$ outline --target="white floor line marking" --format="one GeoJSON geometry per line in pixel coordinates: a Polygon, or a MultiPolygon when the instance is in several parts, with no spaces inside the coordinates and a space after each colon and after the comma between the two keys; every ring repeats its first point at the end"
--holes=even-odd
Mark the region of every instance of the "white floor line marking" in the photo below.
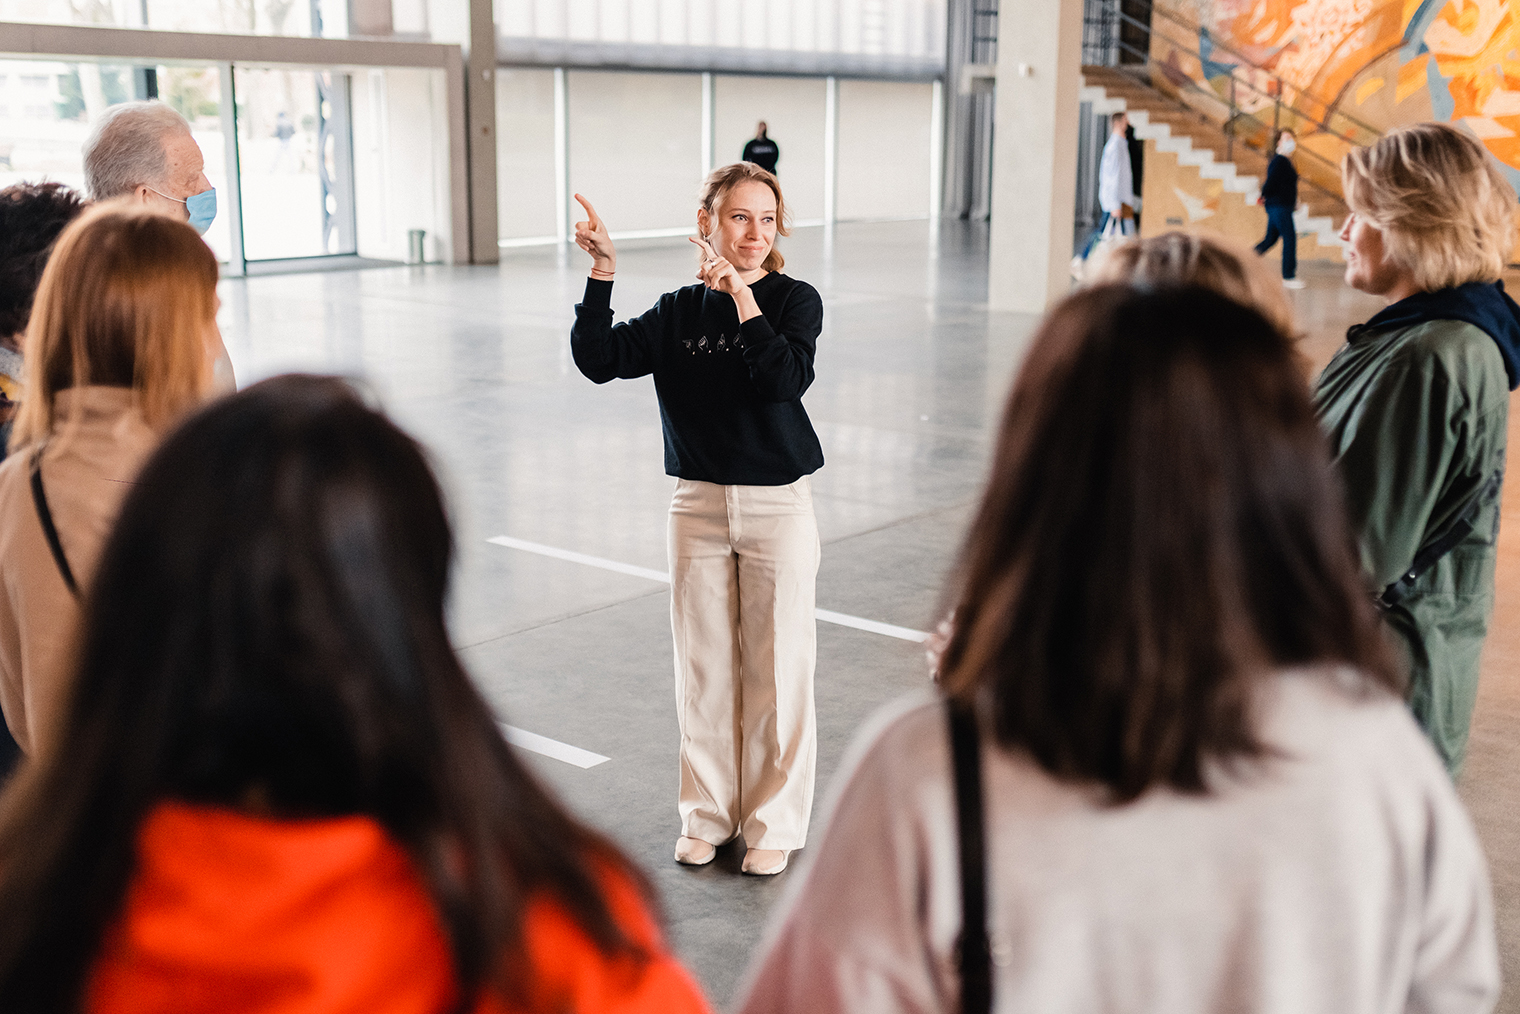
{"type": "MultiPolygon", "coordinates": [[[[671,583],[668,573],[507,536],[497,536],[487,539],[489,543],[545,556],[665,583],[671,583]]],[[[822,609],[815,609],[816,618],[822,621],[913,642],[925,642],[929,636],[926,632],[822,609]]]]}
{"type": "Polygon", "coordinates": [[[550,738],[502,723],[500,724],[508,742],[517,747],[555,759],[583,769],[588,769],[609,761],[609,757],[566,744],[550,738]]]}
{"type": "Polygon", "coordinates": [[[815,608],[815,615],[819,620],[900,639],[916,642],[925,642],[928,636],[926,632],[822,609],[815,608]]]}
{"type": "Polygon", "coordinates": [[[488,542],[545,556],[666,583],[670,580],[667,572],[645,568],[506,536],[497,536],[487,540],[488,542]]]}

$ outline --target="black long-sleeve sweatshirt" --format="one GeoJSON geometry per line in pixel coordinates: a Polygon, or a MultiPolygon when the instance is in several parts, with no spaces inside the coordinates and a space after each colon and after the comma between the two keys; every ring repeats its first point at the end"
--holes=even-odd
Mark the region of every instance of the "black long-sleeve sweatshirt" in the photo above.
{"type": "Polygon", "coordinates": [[[1289,158],[1280,154],[1275,154],[1268,163],[1266,177],[1260,189],[1261,196],[1265,204],[1296,207],[1298,196],[1298,174],[1295,167],[1289,158]]]}
{"type": "Polygon", "coordinates": [[[814,379],[813,363],[823,315],[822,300],[813,286],[773,271],[750,286],[762,314],[740,324],[736,304],[730,295],[696,284],[662,295],[656,305],[637,318],[615,325],[610,304],[612,282],[589,279],[571,334],[572,355],[581,372],[595,383],[653,375],[661,412],[668,475],[725,485],[786,485],[822,466],[823,451],[800,399],[814,379]]]}

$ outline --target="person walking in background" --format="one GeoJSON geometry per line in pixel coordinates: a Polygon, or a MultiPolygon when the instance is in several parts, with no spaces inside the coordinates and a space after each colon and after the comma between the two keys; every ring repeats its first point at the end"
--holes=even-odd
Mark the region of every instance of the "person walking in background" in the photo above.
{"type": "Polygon", "coordinates": [[[1135,191],[1129,145],[1127,139],[1128,117],[1122,112],[1111,117],[1111,132],[1103,149],[1100,162],[1098,195],[1101,214],[1099,221],[1084,248],[1083,257],[1089,255],[1108,231],[1111,222],[1116,223],[1117,232],[1123,236],[1132,236],[1136,233],[1135,211],[1140,201],[1135,191]]]}
{"type": "Polygon", "coordinates": [[[1301,290],[1305,284],[1296,277],[1296,249],[1297,231],[1293,216],[1298,204],[1298,173],[1290,157],[1296,149],[1296,137],[1292,130],[1281,130],[1279,134],[1273,155],[1268,164],[1266,176],[1257,202],[1265,207],[1268,223],[1265,238],[1254,248],[1259,255],[1264,255],[1281,239],[1283,245],[1281,266],[1284,287],[1301,290]]]}
{"type": "Polygon", "coordinates": [[[1455,778],[1462,766],[1478,689],[1481,653],[1492,611],[1510,394],[1520,383],[1520,310],[1498,281],[1515,244],[1515,194],[1480,142],[1453,126],[1429,123],[1395,129],[1368,148],[1352,149],[1342,161],[1343,188],[1350,211],[1343,230],[1347,285],[1384,298],[1389,306],[1347,333],[1347,340],[1321,374],[1315,389],[1316,403],[1344,481],[1351,518],[1360,540],[1363,566],[1409,666],[1409,706],[1455,778]]]}
{"type": "Polygon", "coordinates": [[[1138,199],[1143,193],[1144,161],[1144,142],[1136,136],[1135,128],[1132,122],[1127,124],[1125,132],[1132,177],[1132,191],[1138,197],[1135,206],[1135,229],[1138,234],[1141,222],[1141,205],[1138,199]]]}
{"type": "Polygon", "coordinates": [[[674,858],[686,865],[706,865],[719,847],[742,833],[747,848],[742,870],[759,875],[779,874],[806,840],[813,798],[817,739],[813,685],[816,656],[815,592],[820,549],[809,476],[824,464],[821,446],[800,398],[812,382],[824,307],[814,287],[784,275],[775,237],[787,234],[785,205],[777,178],[753,163],[740,162],[715,170],[704,183],[698,215],[699,283],[663,295],[654,307],[635,319],[614,325],[610,301],[617,254],[606,228],[586,198],[576,195],[589,217],[576,225],[576,243],[592,257],[591,275],[571,335],[572,354],[580,371],[595,383],[653,375],[664,431],[666,472],[678,478],[670,510],[668,536],[676,690],[680,735],[679,837],[674,858]]]}
{"type": "Polygon", "coordinates": [[[1337,481],[1291,339],[1254,311],[1201,288],[1107,286],[1077,293],[1052,311],[1035,338],[1005,408],[987,486],[949,586],[956,619],[939,677],[949,702],[924,691],[877,716],[849,755],[822,839],[768,932],[736,1009],[744,1014],[949,1014],[989,1010],[1051,1014],[1387,1014],[1394,1011],[1488,1014],[1500,990],[1494,904],[1482,849],[1454,788],[1398,697],[1402,682],[1363,584],[1337,481]]]}
{"type": "Polygon", "coordinates": [[[11,435],[11,455],[0,467],[0,701],[6,722],[22,750],[34,756],[45,751],[67,694],[71,659],[82,597],[88,591],[102,546],[139,467],[165,431],[212,390],[213,362],[221,344],[216,325],[218,268],[215,256],[189,226],[149,207],[111,201],[88,210],[61,234],[39,285],[28,328],[25,395],[11,435]]]}
{"type": "Polygon", "coordinates": [[[768,137],[768,128],[765,121],[759,121],[755,137],[746,143],[741,157],[742,161],[756,164],[773,175],[777,173],[777,164],[779,160],[779,146],[768,137]]]}
{"type": "Polygon", "coordinates": [[[603,1012],[610,1014],[707,1014],[700,991],[664,946],[645,880],[609,841],[570,818],[520,762],[452,649],[444,617],[453,541],[438,485],[420,448],[338,378],[287,376],[266,381],[204,410],[167,438],[127,497],[91,594],[74,687],[57,729],[58,746],[22,771],[0,820],[0,1008],[11,1014],[72,1010],[95,1014],[233,1014],[237,1012],[362,1011],[380,1014],[603,1012]]]}

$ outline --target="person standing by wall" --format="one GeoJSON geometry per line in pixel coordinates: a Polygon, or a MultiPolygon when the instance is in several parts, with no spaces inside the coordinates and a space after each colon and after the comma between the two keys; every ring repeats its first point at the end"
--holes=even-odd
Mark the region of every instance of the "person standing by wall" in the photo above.
{"type": "Polygon", "coordinates": [[[757,132],[755,137],[745,144],[741,158],[745,162],[754,163],[774,175],[777,171],[777,164],[779,160],[779,146],[768,137],[768,127],[765,121],[760,121],[757,125],[757,132]]]}
{"type": "Polygon", "coordinates": [[[705,182],[697,218],[703,255],[696,284],[668,293],[640,317],[614,325],[610,301],[617,254],[606,228],[586,198],[576,195],[589,217],[576,225],[576,242],[594,261],[571,335],[572,354],[580,371],[595,383],[653,375],[663,423],[666,471],[677,479],[668,528],[677,704],[681,735],[679,812],[682,826],[674,857],[687,866],[708,864],[719,846],[742,834],[747,848],[743,871],[763,875],[779,873],[805,841],[814,791],[816,744],[813,680],[816,657],[815,586],[820,550],[809,476],[823,465],[822,449],[800,398],[811,383],[824,306],[814,287],[784,275],[775,237],[786,234],[784,202],[778,180],[755,164],[740,162],[716,170],[705,182]]]}
{"type": "Polygon", "coordinates": [[[1353,149],[1342,160],[1343,189],[1351,212],[1343,229],[1347,285],[1384,298],[1389,306],[1347,333],[1347,340],[1316,381],[1315,402],[1342,476],[1366,571],[1405,656],[1409,677],[1409,706],[1455,778],[1463,763],[1478,686],[1480,656],[1492,610],[1510,394],[1520,383],[1520,308],[1504,291],[1500,276],[1515,244],[1515,193],[1478,140],[1447,124],[1425,123],[1397,129],[1367,148],[1353,149]]]}
{"type": "Polygon", "coordinates": [[[1269,162],[1258,203],[1265,207],[1268,223],[1266,235],[1255,248],[1256,252],[1263,255],[1281,239],[1283,244],[1282,257],[1282,276],[1286,288],[1302,289],[1305,283],[1296,278],[1296,227],[1293,216],[1298,203],[1298,173],[1290,158],[1296,148],[1296,137],[1291,130],[1282,130],[1279,134],[1274,155],[1269,162]]]}

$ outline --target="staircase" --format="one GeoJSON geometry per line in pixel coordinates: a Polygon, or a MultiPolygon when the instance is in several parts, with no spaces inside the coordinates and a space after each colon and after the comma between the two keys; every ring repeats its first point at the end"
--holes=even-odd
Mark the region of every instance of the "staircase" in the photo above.
{"type": "MultiPolygon", "coordinates": [[[[1246,204],[1256,203],[1269,157],[1238,139],[1233,142],[1222,126],[1150,85],[1146,70],[1101,66],[1084,66],[1080,101],[1091,102],[1094,114],[1127,113],[1138,139],[1154,141],[1156,150],[1175,155],[1180,164],[1196,167],[1203,178],[1220,180],[1226,193],[1239,193],[1246,204]]],[[[1347,210],[1341,201],[1311,186],[1300,187],[1301,205],[1294,215],[1300,235],[1311,234],[1320,245],[1332,250],[1340,248],[1337,220],[1343,220],[1347,210]]]]}

